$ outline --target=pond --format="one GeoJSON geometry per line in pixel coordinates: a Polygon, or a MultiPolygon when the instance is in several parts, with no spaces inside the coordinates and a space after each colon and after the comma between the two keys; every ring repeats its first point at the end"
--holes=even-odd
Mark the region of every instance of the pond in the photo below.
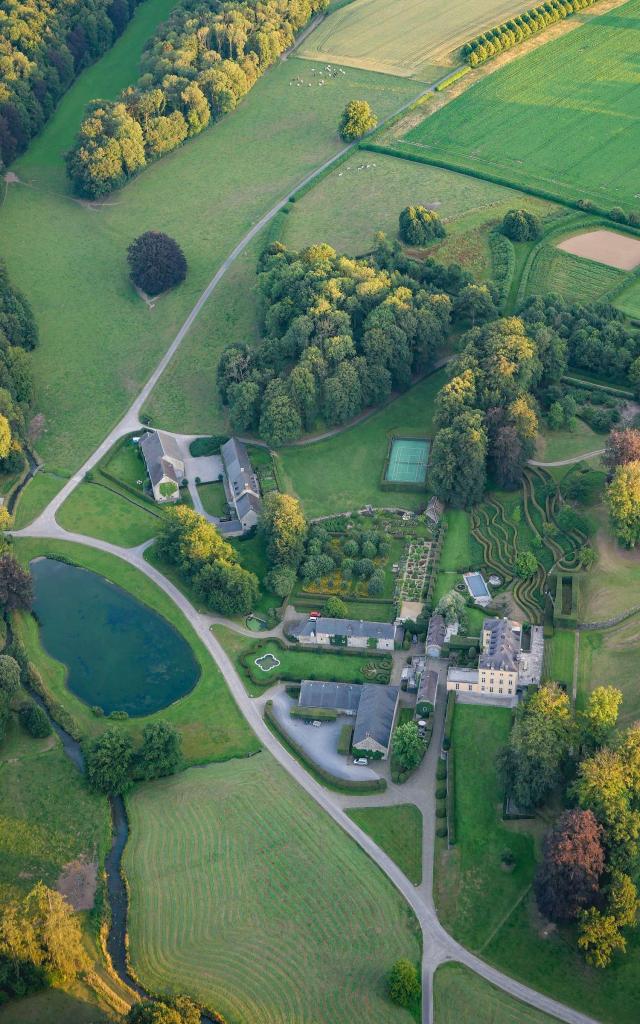
{"type": "Polygon", "coordinates": [[[67,686],[77,697],[91,706],[101,707],[105,714],[123,710],[133,717],[147,715],[166,707],[190,691],[198,680],[200,669],[189,645],[177,630],[160,615],[140,602],[126,591],[94,572],[47,558],[38,558],[31,563],[34,586],[34,610],[39,620],[41,640],[46,652],[67,667],[67,686]]]}

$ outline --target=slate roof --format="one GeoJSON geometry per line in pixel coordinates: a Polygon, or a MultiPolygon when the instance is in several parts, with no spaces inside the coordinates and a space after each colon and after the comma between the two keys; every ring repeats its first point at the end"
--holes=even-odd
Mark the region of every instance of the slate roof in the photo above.
{"type": "Polygon", "coordinates": [[[140,440],[140,446],[152,484],[156,485],[166,476],[178,483],[179,481],[172,463],[164,459],[173,459],[183,464],[182,455],[175,439],[172,435],[159,431],[147,432],[140,440]]]}
{"type": "Polygon", "coordinates": [[[440,646],[445,642],[446,628],[446,624],[443,616],[437,614],[430,617],[426,639],[427,646],[433,644],[440,646]]]}
{"type": "Polygon", "coordinates": [[[360,684],[349,684],[327,681],[303,680],[301,684],[299,699],[299,707],[329,708],[344,712],[353,713],[357,711],[363,688],[360,684]]]}
{"type": "Polygon", "coordinates": [[[510,620],[506,618],[492,619],[486,618],[483,623],[483,631],[489,631],[490,635],[488,645],[479,658],[479,668],[507,671],[517,671],[520,646],[520,634],[514,631],[510,620]]]}
{"type": "Polygon", "coordinates": [[[363,684],[359,705],[354,727],[353,742],[353,747],[357,748],[362,742],[369,738],[373,739],[382,747],[388,749],[391,739],[391,732],[400,691],[398,687],[373,684],[363,684]]]}
{"type": "Polygon", "coordinates": [[[432,670],[428,670],[424,675],[420,684],[417,695],[417,704],[424,701],[429,703],[435,707],[438,681],[438,673],[432,670]]]}
{"type": "Polygon", "coordinates": [[[396,628],[395,624],[358,620],[321,617],[317,619],[310,619],[298,623],[292,630],[292,635],[296,637],[305,636],[314,636],[318,633],[331,635],[394,640],[396,628]]]}
{"type": "Polygon", "coordinates": [[[235,505],[238,516],[242,519],[252,508],[257,514],[260,509],[260,500],[252,493],[246,493],[236,500],[235,505]]]}
{"type": "Polygon", "coordinates": [[[257,495],[257,484],[248,453],[245,445],[235,437],[231,438],[221,446],[220,451],[224,464],[231,492],[236,499],[240,497],[245,490],[251,490],[257,495]]]}

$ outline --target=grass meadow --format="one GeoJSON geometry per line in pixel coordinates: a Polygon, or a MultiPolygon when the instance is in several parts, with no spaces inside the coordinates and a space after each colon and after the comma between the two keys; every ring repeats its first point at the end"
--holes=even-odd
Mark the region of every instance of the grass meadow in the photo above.
{"type": "Polygon", "coordinates": [[[565,684],[569,691],[571,691],[573,676],[576,633],[571,630],[556,629],[553,637],[545,640],[546,654],[545,674],[548,679],[565,684]]]}
{"type": "Polygon", "coordinates": [[[522,1],[510,0],[452,0],[445,8],[435,0],[397,0],[391,6],[383,0],[355,0],[341,7],[324,20],[302,44],[300,54],[312,61],[338,63],[387,73],[414,77],[425,82],[433,81],[445,74],[448,67],[460,63],[457,54],[451,52],[467,39],[526,6],[522,1]]]}
{"type": "Polygon", "coordinates": [[[620,714],[621,724],[630,725],[640,717],[640,618],[637,614],[621,624],[609,630],[581,632],[580,637],[578,683],[578,705],[584,706],[591,691],[597,686],[607,684],[616,686],[624,693],[620,714]]]}
{"type": "Polygon", "coordinates": [[[601,206],[622,206],[628,209],[639,209],[636,158],[640,137],[640,82],[636,67],[637,38],[640,27],[640,0],[634,0],[600,16],[584,16],[584,25],[510,63],[480,81],[408,133],[399,145],[400,150],[447,162],[461,170],[494,175],[515,186],[540,188],[562,198],[591,200],[601,206]]]}
{"type": "Polygon", "coordinates": [[[79,485],[64,502],[57,515],[57,520],[64,529],[92,536],[126,547],[134,547],[156,536],[162,522],[162,516],[154,514],[153,510],[99,484],[86,482],[79,485]]]}
{"type": "Polygon", "coordinates": [[[611,267],[564,252],[553,245],[543,244],[537,249],[529,270],[524,291],[524,298],[534,294],[542,294],[553,292],[572,302],[594,302],[611,289],[615,287],[628,276],[625,271],[611,267]]]}
{"type": "Polygon", "coordinates": [[[362,422],[335,437],[309,445],[282,448],[277,457],[287,491],[301,498],[307,517],[353,510],[368,504],[381,507],[396,506],[416,510],[426,505],[426,491],[381,490],[380,484],[389,438],[395,434],[432,437],[433,401],[446,379],[445,370],[440,370],[423,380],[362,422]]]}
{"type": "Polygon", "coordinates": [[[251,759],[190,770],[178,776],[136,788],[127,802],[132,832],[122,862],[130,886],[129,950],[136,974],[151,991],[186,991],[223,1015],[229,1023],[272,1024],[277,1021],[338,1021],[342,1024],[359,1024],[364,1018],[381,1024],[410,1023],[410,1014],[390,1003],[386,995],[386,976],[391,964],[401,955],[417,961],[420,955],[417,923],[399,895],[369,858],[327,817],[265,752],[251,759]]]}
{"type": "Polygon", "coordinates": [[[620,309],[628,316],[633,318],[640,319],[640,281],[637,277],[614,301],[614,305],[620,309]]]}
{"type": "Polygon", "coordinates": [[[582,419],[576,419],[575,430],[551,430],[542,422],[537,438],[535,458],[541,461],[553,462],[587,454],[604,448],[606,435],[596,433],[582,419]]]}
{"type": "Polygon", "coordinates": [[[188,765],[251,755],[259,749],[259,744],[237,708],[215,663],[189,623],[168,596],[139,571],[122,560],[100,551],[64,541],[15,539],[14,546],[17,557],[25,564],[35,557],[50,554],[60,554],[116,583],[163,616],[180,632],[190,645],[201,670],[201,676],[192,692],[154,715],[115,722],[103,717],[96,717],[88,706],[67,689],[65,666],[47,654],[40,644],[38,627],[33,617],[21,613],[16,616],[17,629],[27,648],[29,657],[39,670],[51,695],[64,706],[76,721],[83,738],[92,738],[114,725],[139,738],[145,723],[162,719],[175,726],[181,734],[184,757],[188,765]]]}
{"type": "MultiPolygon", "coordinates": [[[[3,252],[12,280],[28,295],[40,324],[41,344],[34,357],[38,410],[44,414],[44,428],[37,446],[49,469],[74,470],[111,428],[143,384],[218,266],[250,227],[292,186],[341,147],[336,129],[343,106],[355,94],[369,100],[382,118],[416,94],[416,83],[357,70],[315,89],[290,87],[290,80],[308,71],[308,63],[291,58],[266,74],[232,115],[153,166],[103,203],[80,203],[68,194],[62,155],[71,141],[84,103],[96,95],[96,80],[116,83],[110,94],[135,77],[137,58],[143,39],[131,45],[132,26],[87,76],[82,75],[62,101],[47,130],[13,168],[23,184],[9,184],[0,213],[3,252]],[[190,268],[186,282],[149,309],[133,291],[127,276],[126,247],[135,236],[150,228],[166,231],[182,244],[190,268]]],[[[194,389],[204,399],[202,378],[210,370],[206,391],[210,412],[198,429],[208,430],[220,425],[214,372],[216,360],[210,356],[203,373],[198,361],[205,343],[212,349],[230,340],[228,331],[214,334],[218,315],[215,296],[202,311],[194,349],[186,357],[194,389]]],[[[158,387],[167,390],[167,427],[180,426],[186,408],[195,416],[188,387],[171,388],[171,369],[158,387]]],[[[158,21],[167,13],[167,3],[158,6],[158,21]]]]}
{"type": "Polygon", "coordinates": [[[558,1020],[523,1003],[497,988],[458,962],[450,962],[438,966],[434,978],[434,1006],[435,1024],[460,1024],[473,1021],[473,1024],[554,1024],[558,1020]]]}
{"type": "Polygon", "coordinates": [[[354,808],[347,811],[348,815],[364,831],[388,854],[415,885],[419,885],[422,880],[422,833],[423,823],[421,811],[412,803],[384,807],[354,808]]]}

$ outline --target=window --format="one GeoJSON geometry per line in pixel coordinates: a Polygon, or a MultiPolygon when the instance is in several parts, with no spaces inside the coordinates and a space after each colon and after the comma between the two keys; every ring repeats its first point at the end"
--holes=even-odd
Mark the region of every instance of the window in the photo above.
{"type": "Polygon", "coordinates": [[[502,694],[503,693],[503,689],[504,688],[500,687],[498,692],[500,693],[498,694],[502,694]]]}
{"type": "Polygon", "coordinates": [[[492,685],[490,688],[490,692],[493,693],[494,691],[494,689],[492,685]]]}
{"type": "Polygon", "coordinates": [[[471,684],[468,685],[468,689],[470,692],[473,688],[473,685],[471,684]]]}
{"type": "Polygon", "coordinates": [[[458,683],[456,683],[455,689],[458,690],[460,689],[460,684],[458,683]]]}

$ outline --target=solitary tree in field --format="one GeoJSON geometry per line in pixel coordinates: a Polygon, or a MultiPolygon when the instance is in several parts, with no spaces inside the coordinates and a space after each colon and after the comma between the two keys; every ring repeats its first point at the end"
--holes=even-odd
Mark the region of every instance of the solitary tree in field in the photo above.
{"type": "Polygon", "coordinates": [[[355,141],[377,126],[377,119],[368,102],[361,100],[353,100],[348,103],[343,113],[339,128],[339,135],[346,141],[355,141]]]}
{"type": "Polygon", "coordinates": [[[148,231],[136,239],[127,249],[127,258],[133,283],[149,296],[155,296],[182,282],[186,278],[187,265],[184,253],[176,241],[164,233],[155,231],[148,231]]]}
{"type": "Polygon", "coordinates": [[[170,775],[176,772],[182,760],[181,747],[181,737],[177,730],[167,722],[160,721],[155,723],[149,723],[144,727],[142,746],[138,756],[141,770],[145,779],[154,779],[170,775]]]}
{"type": "Polygon", "coordinates": [[[407,244],[420,246],[425,245],[434,240],[445,237],[445,228],[437,213],[422,206],[408,206],[401,211],[399,218],[399,233],[402,240],[407,244]]]}
{"type": "Polygon", "coordinates": [[[389,978],[389,994],[392,1001],[402,1006],[406,1007],[419,997],[421,990],[420,980],[416,966],[408,959],[403,958],[396,961],[391,970],[389,978]]]}

